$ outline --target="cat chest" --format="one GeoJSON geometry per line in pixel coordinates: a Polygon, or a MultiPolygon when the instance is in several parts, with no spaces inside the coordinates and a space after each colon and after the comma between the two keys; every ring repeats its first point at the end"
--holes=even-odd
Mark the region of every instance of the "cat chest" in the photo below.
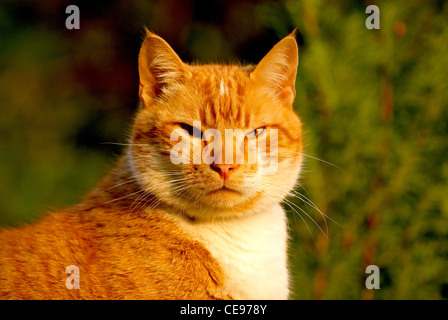
{"type": "Polygon", "coordinates": [[[222,267],[226,278],[226,288],[234,299],[287,299],[289,291],[288,286],[287,253],[287,231],[285,214],[279,204],[268,210],[246,218],[242,219],[195,225],[189,225],[184,227],[191,235],[205,246],[222,267]]]}

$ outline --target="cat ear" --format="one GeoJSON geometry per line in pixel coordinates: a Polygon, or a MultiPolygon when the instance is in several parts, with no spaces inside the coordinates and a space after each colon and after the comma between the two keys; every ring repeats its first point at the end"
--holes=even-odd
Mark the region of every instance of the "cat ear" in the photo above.
{"type": "Polygon", "coordinates": [[[178,56],[165,40],[146,29],[146,37],[141,47],[138,59],[139,76],[140,78],[139,93],[140,99],[143,103],[151,100],[179,84],[184,80],[187,73],[186,67],[178,56]]]}
{"type": "Polygon", "coordinates": [[[276,44],[260,62],[250,76],[253,79],[264,88],[266,88],[284,103],[288,105],[292,105],[296,94],[295,87],[295,82],[298,64],[298,48],[295,36],[296,29],[291,34],[286,37],[276,44]]]}

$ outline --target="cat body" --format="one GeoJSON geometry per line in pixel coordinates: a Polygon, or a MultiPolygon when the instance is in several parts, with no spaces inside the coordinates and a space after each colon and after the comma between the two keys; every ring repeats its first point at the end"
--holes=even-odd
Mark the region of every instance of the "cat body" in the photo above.
{"type": "Polygon", "coordinates": [[[287,259],[287,230],[286,217],[280,203],[294,186],[300,173],[302,144],[301,123],[291,108],[296,93],[294,87],[298,60],[297,45],[293,35],[286,37],[275,46],[256,67],[184,64],[164,40],[148,31],[139,56],[140,90],[141,105],[135,119],[129,145],[113,169],[80,204],[50,214],[32,225],[0,232],[0,299],[287,299],[289,293],[287,259]],[[173,163],[173,150],[178,146],[198,146],[202,152],[212,142],[206,138],[207,128],[222,134],[223,140],[235,142],[234,137],[227,135],[226,129],[241,129],[247,139],[233,149],[232,159],[248,157],[249,139],[268,142],[268,152],[279,156],[273,161],[276,171],[267,175],[260,163],[224,163],[216,160],[228,152],[219,146],[212,150],[210,163],[192,161],[195,154],[182,152],[180,165],[173,163]],[[173,142],[172,133],[177,129],[181,138],[173,142]],[[79,272],[72,273],[73,265],[79,272]],[[194,126],[199,120],[201,128],[194,126]],[[199,138],[195,131],[203,133],[199,138]]]}

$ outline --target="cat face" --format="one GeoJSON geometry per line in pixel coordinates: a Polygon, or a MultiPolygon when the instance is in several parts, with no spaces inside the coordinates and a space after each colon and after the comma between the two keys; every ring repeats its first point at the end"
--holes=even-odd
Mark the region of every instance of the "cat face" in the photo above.
{"type": "Polygon", "coordinates": [[[298,59],[297,44],[292,34],[279,42],[256,67],[209,65],[185,65],[164,40],[148,32],[139,55],[140,89],[141,108],[137,114],[133,128],[129,157],[135,178],[143,189],[153,194],[162,202],[174,206],[185,215],[198,219],[210,219],[250,214],[282,200],[294,186],[300,172],[302,144],[301,122],[292,109],[295,92],[294,86],[298,59]]]}

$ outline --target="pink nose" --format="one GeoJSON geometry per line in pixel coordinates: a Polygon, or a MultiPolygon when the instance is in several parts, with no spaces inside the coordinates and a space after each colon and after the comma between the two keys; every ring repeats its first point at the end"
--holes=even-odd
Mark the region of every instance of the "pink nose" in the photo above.
{"type": "Polygon", "coordinates": [[[227,180],[232,172],[236,167],[236,165],[232,164],[218,164],[213,163],[211,166],[212,170],[213,170],[219,173],[221,177],[224,181],[227,180]]]}

